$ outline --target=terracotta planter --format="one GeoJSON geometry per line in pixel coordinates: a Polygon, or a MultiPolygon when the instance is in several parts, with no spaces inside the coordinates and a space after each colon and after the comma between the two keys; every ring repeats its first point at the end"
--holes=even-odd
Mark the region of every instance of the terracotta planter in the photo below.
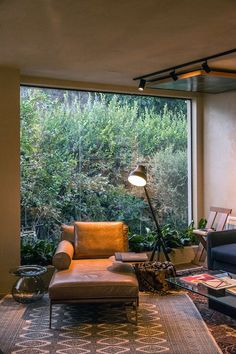
{"type": "Polygon", "coordinates": [[[180,248],[174,249],[173,250],[170,254],[171,261],[175,264],[183,264],[192,263],[195,257],[197,251],[198,245],[193,245],[195,246],[185,246],[184,248],[180,248]]]}
{"type": "MultiPolygon", "coordinates": [[[[176,265],[181,264],[185,264],[190,263],[194,260],[197,250],[198,246],[196,245],[192,245],[194,246],[186,246],[182,248],[179,248],[173,249],[171,253],[169,253],[170,259],[172,263],[176,265]]],[[[165,258],[162,252],[161,251],[160,259],[161,261],[165,261],[165,258]]],[[[150,258],[151,253],[152,252],[147,252],[150,258]]]]}

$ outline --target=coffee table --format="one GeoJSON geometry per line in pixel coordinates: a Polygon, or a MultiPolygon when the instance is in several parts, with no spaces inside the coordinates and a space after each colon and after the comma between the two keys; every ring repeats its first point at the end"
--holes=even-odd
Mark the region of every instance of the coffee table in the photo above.
{"type": "MultiPolygon", "coordinates": [[[[185,275],[182,276],[174,277],[166,279],[169,283],[176,286],[187,290],[205,297],[208,299],[208,304],[209,308],[216,310],[232,317],[236,319],[236,296],[228,293],[225,289],[217,290],[212,289],[207,287],[200,283],[196,284],[191,283],[187,283],[187,282],[180,279],[185,275]]],[[[236,274],[230,274],[226,272],[217,270],[213,271],[207,270],[202,270],[204,271],[186,275],[194,275],[203,273],[211,275],[224,274],[229,274],[232,278],[236,278],[236,274]]]]}

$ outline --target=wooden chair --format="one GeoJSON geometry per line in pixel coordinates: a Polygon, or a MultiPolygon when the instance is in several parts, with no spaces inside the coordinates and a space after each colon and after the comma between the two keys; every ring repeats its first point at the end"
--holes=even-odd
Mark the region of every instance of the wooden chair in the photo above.
{"type": "Polygon", "coordinates": [[[206,227],[203,229],[197,229],[192,232],[199,238],[200,243],[194,261],[194,263],[198,264],[205,261],[206,256],[207,242],[207,235],[209,232],[216,231],[221,231],[224,229],[227,219],[229,215],[232,211],[233,210],[228,208],[214,207],[210,207],[209,215],[208,215],[206,227]]]}

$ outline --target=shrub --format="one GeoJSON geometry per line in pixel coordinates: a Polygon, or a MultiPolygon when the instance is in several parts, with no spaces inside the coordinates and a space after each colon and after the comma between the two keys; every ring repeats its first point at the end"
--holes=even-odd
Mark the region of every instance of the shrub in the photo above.
{"type": "Polygon", "coordinates": [[[56,249],[58,241],[54,240],[42,239],[38,239],[35,237],[30,237],[24,236],[22,237],[21,238],[21,264],[24,265],[40,265],[44,266],[53,264],[52,263],[52,259],[56,249]]]}
{"type": "MultiPolygon", "coordinates": [[[[134,235],[144,231],[147,227],[151,228],[152,222],[144,194],[139,190],[132,189],[127,182],[128,173],[138,160],[143,161],[148,167],[151,178],[149,182],[150,192],[155,208],[159,213],[161,224],[170,224],[177,229],[187,224],[187,162],[186,150],[187,146],[186,113],[182,110],[187,107],[184,101],[177,100],[178,110],[173,109],[173,101],[149,97],[141,99],[135,96],[100,94],[57,90],[21,88],[21,217],[22,226],[28,225],[41,224],[44,238],[54,238],[58,233],[57,225],[75,220],[125,220],[134,235]],[[153,106],[162,108],[157,111],[153,106]]],[[[38,246],[41,250],[44,247],[41,242],[38,246]]]]}

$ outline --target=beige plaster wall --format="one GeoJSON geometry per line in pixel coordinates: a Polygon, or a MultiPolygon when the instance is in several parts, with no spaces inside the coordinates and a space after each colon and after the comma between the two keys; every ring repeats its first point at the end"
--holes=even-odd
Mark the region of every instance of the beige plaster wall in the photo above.
{"type": "MultiPolygon", "coordinates": [[[[199,220],[204,216],[203,185],[203,131],[203,105],[204,101],[202,96],[199,97],[192,100],[191,114],[192,118],[191,136],[192,136],[191,146],[190,150],[192,154],[191,158],[192,160],[192,171],[188,171],[192,173],[192,205],[193,219],[196,226],[199,220]]],[[[189,180],[191,177],[191,175],[189,175],[189,180]]]]}
{"type": "Polygon", "coordinates": [[[0,293],[5,293],[9,290],[14,279],[9,273],[9,269],[20,263],[20,248],[19,244],[20,222],[20,174],[19,151],[19,128],[20,124],[19,113],[19,79],[20,81],[19,71],[6,68],[0,68],[0,194],[1,198],[0,207],[0,222],[1,226],[0,239],[0,293]]]}
{"type": "Polygon", "coordinates": [[[210,206],[219,206],[233,208],[232,215],[236,216],[236,91],[214,95],[205,95],[204,100],[204,144],[203,148],[204,152],[203,156],[204,160],[204,183],[203,187],[204,191],[204,210],[206,216],[210,206]]]}

